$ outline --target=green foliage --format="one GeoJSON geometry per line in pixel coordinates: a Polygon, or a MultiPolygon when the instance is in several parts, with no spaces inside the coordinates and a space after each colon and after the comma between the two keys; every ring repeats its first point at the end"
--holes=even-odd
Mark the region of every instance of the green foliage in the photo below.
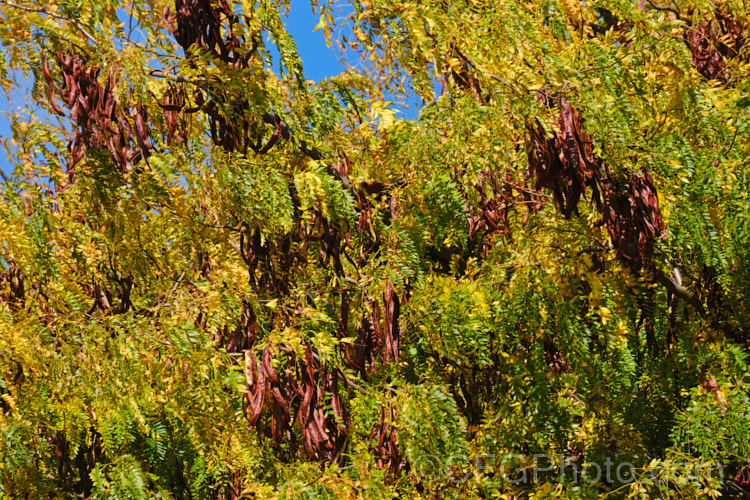
{"type": "Polygon", "coordinates": [[[147,492],[143,474],[138,463],[132,456],[126,455],[121,455],[116,463],[110,464],[109,470],[103,471],[98,464],[91,473],[91,477],[94,484],[94,489],[92,493],[92,498],[105,498],[133,500],[139,500],[151,497],[147,492]]]}
{"type": "Polygon", "coordinates": [[[446,277],[434,277],[415,290],[415,297],[409,304],[409,318],[415,333],[418,337],[416,344],[426,351],[438,355],[451,363],[467,366],[480,366],[489,364],[492,347],[494,307],[497,303],[490,302],[491,298],[486,296],[487,287],[477,282],[471,281],[460,282],[446,277]]]}
{"type": "Polygon", "coordinates": [[[458,412],[455,402],[444,388],[421,385],[411,386],[408,393],[401,396],[398,403],[400,410],[396,424],[400,430],[399,442],[403,445],[407,459],[412,463],[419,463],[420,458],[427,455],[432,455],[438,457],[450,457],[456,455],[465,455],[467,451],[467,445],[464,438],[466,427],[461,416],[458,412]]]}
{"type": "Polygon", "coordinates": [[[362,64],[318,83],[306,80],[295,42],[282,24],[288,1],[35,2],[19,0],[0,3],[0,83],[7,92],[28,79],[32,88],[6,142],[13,164],[0,193],[0,498],[599,498],[692,498],[742,492],[750,469],[749,258],[750,23],[742,2],[650,2],[549,0],[482,2],[351,0],[345,17],[334,24],[334,2],[312,2],[328,40],[362,58],[362,64]],[[592,480],[580,471],[609,463],[630,473],[592,480]],[[397,109],[420,96],[418,119],[402,119],[397,109]]]}
{"type": "Polygon", "coordinates": [[[262,229],[273,234],[284,234],[291,230],[293,223],[293,210],[291,197],[284,177],[272,167],[255,164],[242,158],[227,158],[226,161],[217,161],[215,167],[219,185],[216,190],[224,201],[221,211],[232,215],[252,229],[262,229]]]}

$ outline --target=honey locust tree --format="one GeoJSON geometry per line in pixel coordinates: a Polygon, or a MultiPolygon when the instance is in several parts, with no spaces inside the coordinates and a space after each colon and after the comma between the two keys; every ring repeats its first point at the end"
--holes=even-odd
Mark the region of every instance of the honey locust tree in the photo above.
{"type": "Polygon", "coordinates": [[[524,2],[352,1],[346,5],[313,3],[329,41],[361,57],[362,65],[316,84],[306,80],[293,40],[283,28],[284,2],[185,0],[125,3],[1,1],[2,81],[7,91],[26,78],[32,87],[24,113],[13,115],[12,172],[4,178],[0,217],[0,491],[1,497],[194,498],[456,498],[581,496],[651,497],[738,494],[750,481],[749,305],[748,174],[750,108],[747,10],[741,2],[647,2],[540,0],[524,2]],[[422,98],[418,119],[399,119],[393,100],[422,98]],[[593,469],[615,464],[597,477],[593,469]]]}

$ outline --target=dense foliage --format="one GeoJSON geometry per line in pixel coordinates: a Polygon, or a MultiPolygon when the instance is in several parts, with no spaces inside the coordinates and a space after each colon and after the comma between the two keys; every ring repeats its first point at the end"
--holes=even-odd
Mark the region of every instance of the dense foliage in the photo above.
{"type": "Polygon", "coordinates": [[[294,41],[284,29],[285,1],[214,0],[54,1],[2,0],[0,4],[0,71],[6,91],[28,78],[33,86],[27,112],[13,115],[13,172],[4,179],[0,201],[0,498],[403,498],[692,497],[740,494],[750,483],[750,175],[750,14],[740,1],[531,0],[522,2],[350,0],[334,25],[337,5],[313,2],[328,40],[363,58],[360,67],[316,83],[306,80],[294,41]],[[416,95],[424,102],[416,119],[400,119],[395,102],[416,95]]]}

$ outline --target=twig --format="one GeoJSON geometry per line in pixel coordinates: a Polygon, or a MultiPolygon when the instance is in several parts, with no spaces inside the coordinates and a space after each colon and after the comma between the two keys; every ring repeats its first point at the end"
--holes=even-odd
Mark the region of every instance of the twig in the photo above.
{"type": "Polygon", "coordinates": [[[657,44],[663,40],[660,39],[648,46],[627,53],[610,64],[581,70],[581,73],[586,73],[603,69],[607,69],[614,66],[626,58],[630,56],[650,49],[657,45],[657,44]]]}
{"type": "Polygon", "coordinates": [[[738,131],[738,127],[737,129],[736,127],[735,132],[729,145],[722,155],[722,157],[726,157],[731,150],[735,141],[738,131]]]}
{"type": "Polygon", "coordinates": [[[507,181],[503,181],[508,185],[520,191],[528,193],[537,196],[545,197],[550,199],[555,198],[552,196],[540,191],[536,191],[532,189],[524,187],[514,183],[507,181]]]}
{"type": "Polygon", "coordinates": [[[187,266],[183,271],[178,279],[170,291],[166,298],[168,298],[172,296],[178,287],[184,277],[185,274],[187,270],[187,266]]]}
{"type": "MultiPolygon", "coordinates": [[[[494,74],[484,70],[480,68],[467,56],[459,49],[457,47],[453,47],[460,57],[465,60],[468,65],[478,72],[484,76],[492,79],[506,86],[515,92],[519,94],[524,94],[517,87],[510,82],[494,74]]],[[[530,93],[530,90],[524,87],[523,89],[525,93],[530,93]]],[[[535,92],[539,92],[537,89],[535,92]]]]}
{"type": "Polygon", "coordinates": [[[674,93],[671,98],[664,112],[664,116],[660,123],[656,127],[649,137],[645,139],[644,143],[649,143],[655,136],[658,131],[662,129],[668,118],[669,112],[672,110],[671,107],[678,93],[674,93]]]}
{"type": "Polygon", "coordinates": [[[56,19],[69,22],[83,33],[92,43],[96,44],[97,42],[96,38],[91,35],[81,24],[74,20],[48,11],[43,8],[34,8],[15,4],[6,0],[2,0],[3,4],[7,5],[10,7],[29,12],[44,14],[56,19]]]}

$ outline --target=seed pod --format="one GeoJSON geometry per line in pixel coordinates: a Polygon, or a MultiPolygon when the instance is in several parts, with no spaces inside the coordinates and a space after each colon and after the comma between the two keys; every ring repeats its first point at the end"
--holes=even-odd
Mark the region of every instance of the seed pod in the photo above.
{"type": "Polygon", "coordinates": [[[272,384],[279,384],[279,379],[272,366],[269,345],[264,350],[262,354],[262,364],[265,371],[269,379],[272,384]]]}

